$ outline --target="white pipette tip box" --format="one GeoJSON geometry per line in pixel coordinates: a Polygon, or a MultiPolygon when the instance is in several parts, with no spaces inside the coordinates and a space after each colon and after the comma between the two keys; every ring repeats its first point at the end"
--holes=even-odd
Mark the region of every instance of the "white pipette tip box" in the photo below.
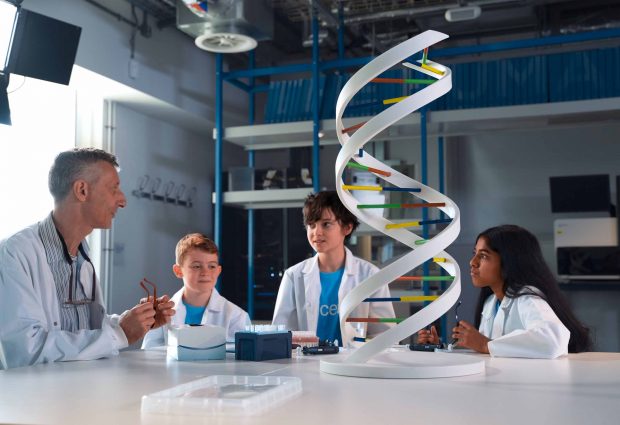
{"type": "Polygon", "coordinates": [[[168,357],[181,361],[214,360],[220,360],[225,358],[226,354],[226,330],[222,326],[206,325],[183,325],[170,328],[168,332],[168,340],[167,353],[168,357]]]}
{"type": "Polygon", "coordinates": [[[141,410],[143,414],[158,414],[197,416],[210,415],[237,416],[261,414],[272,408],[298,396],[302,391],[302,382],[300,378],[279,376],[250,376],[228,375],[216,375],[190,382],[148,395],[142,396],[141,410]]]}

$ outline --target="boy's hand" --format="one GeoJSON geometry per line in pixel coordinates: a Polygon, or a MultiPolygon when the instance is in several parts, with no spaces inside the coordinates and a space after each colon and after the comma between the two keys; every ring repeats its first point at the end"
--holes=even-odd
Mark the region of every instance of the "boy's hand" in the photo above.
{"type": "Polygon", "coordinates": [[[488,345],[490,339],[481,334],[473,325],[461,319],[456,327],[454,327],[452,337],[458,340],[454,345],[460,347],[469,348],[478,352],[489,354],[488,345]]]}
{"type": "Polygon", "coordinates": [[[417,344],[439,344],[440,340],[436,330],[435,326],[431,326],[430,331],[425,329],[418,331],[417,338],[417,344]]]}
{"type": "Polygon", "coordinates": [[[171,317],[177,312],[174,309],[175,303],[171,301],[168,295],[164,295],[156,300],[155,307],[155,320],[152,328],[157,328],[171,322],[171,317]]]}

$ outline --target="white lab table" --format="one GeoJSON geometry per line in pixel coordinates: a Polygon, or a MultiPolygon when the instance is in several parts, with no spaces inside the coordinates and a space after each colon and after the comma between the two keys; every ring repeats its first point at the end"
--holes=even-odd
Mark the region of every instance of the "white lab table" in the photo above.
{"type": "Polygon", "coordinates": [[[182,362],[167,360],[163,351],[128,351],[114,358],[80,362],[62,362],[0,371],[0,423],[57,424],[259,424],[369,424],[382,425],[402,423],[419,424],[547,424],[560,425],[576,424],[599,425],[620,423],[620,353],[585,353],[552,360],[514,359],[484,357],[486,364],[486,373],[462,377],[433,379],[375,379],[343,377],[319,372],[319,357],[306,357],[264,362],[239,362],[229,359],[224,361],[182,362]],[[141,415],[141,396],[211,375],[257,375],[296,376],[302,378],[303,390],[302,395],[263,414],[250,417],[196,417],[176,415],[141,415]]]}

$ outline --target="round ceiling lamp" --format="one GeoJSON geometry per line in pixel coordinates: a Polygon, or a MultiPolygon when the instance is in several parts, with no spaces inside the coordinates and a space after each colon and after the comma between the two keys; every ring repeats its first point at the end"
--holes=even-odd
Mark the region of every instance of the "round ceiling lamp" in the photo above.
{"type": "Polygon", "coordinates": [[[200,36],[195,39],[196,46],[207,51],[217,53],[236,53],[245,52],[254,49],[257,45],[257,41],[253,38],[246,35],[235,33],[208,33],[200,36]]]}

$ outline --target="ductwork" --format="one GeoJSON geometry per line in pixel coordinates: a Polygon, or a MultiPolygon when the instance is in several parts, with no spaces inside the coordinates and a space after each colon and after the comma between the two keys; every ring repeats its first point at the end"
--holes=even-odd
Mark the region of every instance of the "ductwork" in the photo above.
{"type": "Polygon", "coordinates": [[[198,47],[211,52],[222,53],[236,53],[251,50],[256,47],[258,41],[267,40],[273,38],[273,10],[267,0],[228,0],[193,2],[200,3],[200,8],[181,0],[177,0],[177,28],[195,38],[195,42],[198,47]]]}

